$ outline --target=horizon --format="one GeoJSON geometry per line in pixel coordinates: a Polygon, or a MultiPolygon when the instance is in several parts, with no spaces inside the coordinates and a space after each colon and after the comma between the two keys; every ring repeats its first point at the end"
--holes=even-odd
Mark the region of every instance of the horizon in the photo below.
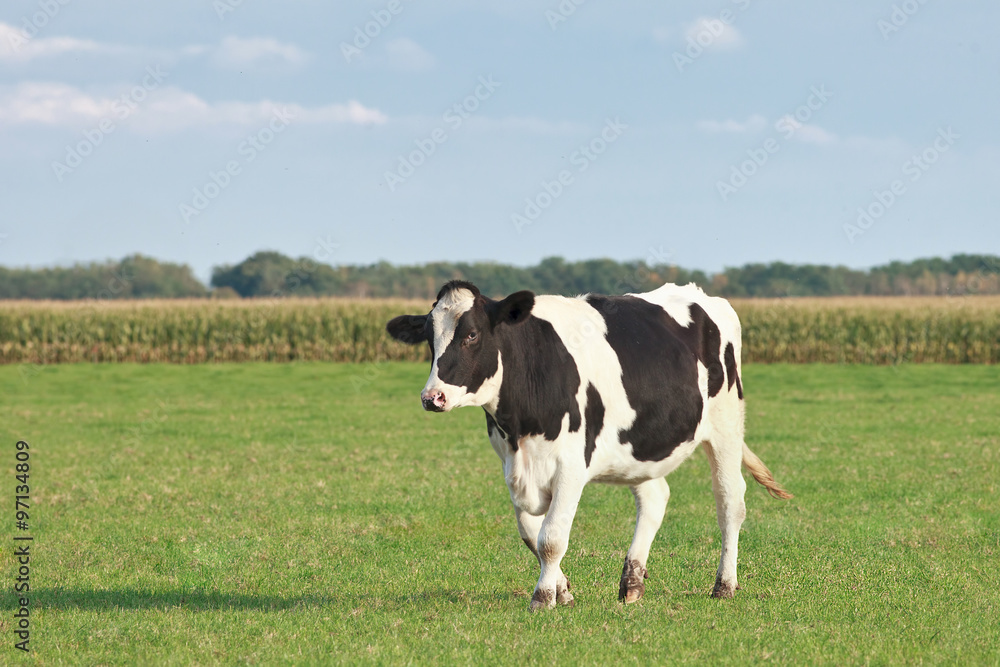
{"type": "MultiPolygon", "coordinates": [[[[523,264],[493,260],[433,260],[410,264],[401,264],[382,260],[361,264],[345,264],[321,261],[305,255],[299,256],[284,255],[289,259],[296,260],[306,259],[335,268],[364,268],[386,263],[397,268],[420,267],[435,264],[491,264],[509,266],[522,269],[535,267],[547,260],[557,259],[570,263],[580,263],[610,260],[618,263],[643,262],[648,266],[665,265],[692,272],[701,272],[710,277],[728,270],[737,270],[753,265],[765,265],[784,264],[795,267],[807,267],[845,269],[862,272],[883,268],[896,263],[906,264],[934,260],[948,260],[957,256],[984,256],[998,259],[1000,255],[966,252],[947,255],[926,256],[903,260],[895,259],[869,266],[856,267],[840,264],[818,264],[779,260],[767,262],[749,262],[741,265],[725,266],[715,272],[670,261],[659,263],[638,257],[619,259],[608,257],[592,257],[572,260],[558,255],[551,255],[531,264],[523,264]]],[[[211,273],[206,281],[194,271],[191,265],[137,252],[133,252],[117,258],[112,257],[35,266],[0,264],[0,268],[15,271],[19,270],[38,271],[49,269],[69,269],[91,265],[119,263],[131,257],[143,257],[164,264],[174,264],[188,267],[196,278],[207,286],[211,286],[211,273]]],[[[260,249],[232,264],[211,264],[212,269],[236,266],[256,255],[263,253],[285,254],[273,249],[260,249]]],[[[990,270],[995,273],[1000,270],[991,264],[990,270]]]]}
{"type": "Polygon", "coordinates": [[[961,4],[852,0],[832,6],[723,0],[711,7],[689,0],[662,7],[630,2],[612,7],[575,0],[543,4],[493,0],[470,7],[452,0],[376,0],[359,5],[185,0],[134,5],[106,0],[84,9],[74,4],[15,0],[0,7],[0,183],[0,266],[37,269],[117,260],[134,253],[189,267],[207,285],[214,267],[237,264],[261,248],[340,266],[491,262],[526,268],[554,255],[572,262],[598,258],[674,265],[711,274],[750,264],[834,266],[861,271],[899,261],[1000,251],[993,173],[1000,147],[994,112],[1000,93],[991,82],[1000,63],[1000,48],[989,31],[1000,19],[1000,6],[980,0],[961,4]]]}
{"type": "MultiPolygon", "coordinates": [[[[987,273],[1000,273],[1000,256],[987,253],[956,253],[950,256],[940,255],[920,257],[910,260],[894,260],[866,267],[853,267],[840,264],[811,264],[776,260],[772,262],[751,262],[737,266],[727,266],[717,271],[706,271],[702,269],[669,262],[659,264],[639,258],[634,258],[619,260],[608,257],[594,257],[586,259],[572,260],[556,255],[542,258],[538,263],[521,265],[493,260],[471,261],[452,261],[442,260],[408,264],[398,264],[387,262],[391,267],[399,269],[424,267],[435,264],[497,265],[523,269],[534,268],[549,260],[559,260],[568,264],[608,261],[624,264],[631,262],[644,262],[646,266],[667,266],[691,273],[701,272],[709,279],[729,271],[740,271],[752,266],[772,266],[779,264],[797,268],[840,269],[864,273],[890,268],[894,263],[904,265],[936,260],[950,261],[960,257],[982,257],[988,260],[982,263],[980,271],[985,269],[987,273]]],[[[0,269],[12,271],[42,271],[50,269],[68,269],[120,264],[131,257],[142,257],[163,264],[170,264],[190,269],[192,276],[210,290],[212,289],[212,274],[205,280],[196,274],[190,265],[138,253],[131,253],[120,258],[109,258],[76,262],[65,265],[49,265],[36,267],[0,265],[0,269]]],[[[362,269],[374,267],[384,263],[382,259],[368,264],[340,264],[320,261],[314,257],[285,255],[277,250],[259,250],[233,264],[212,264],[212,271],[235,267],[261,254],[274,253],[296,262],[307,260],[333,268],[351,268],[362,269]]]]}

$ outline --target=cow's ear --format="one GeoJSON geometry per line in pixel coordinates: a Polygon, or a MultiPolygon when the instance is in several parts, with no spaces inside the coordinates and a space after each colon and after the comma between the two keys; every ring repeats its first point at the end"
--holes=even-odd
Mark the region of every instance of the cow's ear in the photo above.
{"type": "Polygon", "coordinates": [[[418,344],[427,340],[426,327],[427,315],[404,315],[394,318],[386,324],[386,331],[396,340],[410,344],[418,344]]]}
{"type": "Polygon", "coordinates": [[[491,324],[495,327],[499,324],[518,324],[528,319],[533,308],[536,296],[530,291],[519,291],[498,302],[491,303],[488,312],[491,324]]]}

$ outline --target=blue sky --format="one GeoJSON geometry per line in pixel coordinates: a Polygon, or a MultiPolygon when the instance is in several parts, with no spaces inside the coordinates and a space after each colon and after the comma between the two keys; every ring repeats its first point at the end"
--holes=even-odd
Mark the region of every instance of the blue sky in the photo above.
{"type": "Polygon", "coordinates": [[[263,248],[337,264],[493,260],[527,266],[547,256],[665,261],[710,271],[756,261],[845,264],[854,267],[960,252],[1000,252],[997,109],[1000,105],[1000,4],[985,2],[847,0],[837,3],[749,0],[655,3],[387,0],[344,2],[241,0],[179,0],[136,3],[74,0],[6,0],[0,17],[0,265],[37,266],[116,258],[136,252],[191,265],[204,280],[214,264],[234,263],[263,248]]]}

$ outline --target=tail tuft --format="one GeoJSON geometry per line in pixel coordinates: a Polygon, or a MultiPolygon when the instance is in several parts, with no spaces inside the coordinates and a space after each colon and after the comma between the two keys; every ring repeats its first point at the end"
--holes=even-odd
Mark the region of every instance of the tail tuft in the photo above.
{"type": "Polygon", "coordinates": [[[744,442],[743,449],[743,464],[749,471],[757,482],[766,488],[769,494],[775,498],[782,499],[789,499],[794,496],[789,493],[779,484],[775,480],[772,473],[757,455],[752,452],[744,442]]]}

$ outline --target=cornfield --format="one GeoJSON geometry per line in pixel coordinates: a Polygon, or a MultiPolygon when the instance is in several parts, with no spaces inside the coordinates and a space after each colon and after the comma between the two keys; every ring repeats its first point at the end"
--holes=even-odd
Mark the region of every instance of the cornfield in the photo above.
{"type": "MultiPolygon", "coordinates": [[[[427,312],[430,304],[424,301],[325,299],[234,300],[230,301],[185,300],[74,302],[0,302],[0,363],[41,364],[76,362],[157,362],[182,363],[308,360],[362,362],[428,359],[427,346],[406,346],[389,339],[383,325],[397,314],[427,312]]],[[[743,323],[743,362],[813,362],[891,364],[906,362],[993,363],[1000,361],[1000,297],[849,297],[733,301],[743,323]]]]}
{"type": "Polygon", "coordinates": [[[743,362],[755,362],[896,364],[905,362],[922,363],[998,363],[1000,359],[1000,297],[834,297],[824,298],[737,300],[732,303],[740,316],[743,329],[743,362]]]}
{"type": "Polygon", "coordinates": [[[358,362],[390,360],[418,360],[425,357],[423,348],[406,346],[391,340],[385,332],[385,323],[397,314],[429,310],[429,304],[394,301],[360,301],[344,299],[278,299],[270,300],[173,300],[77,302],[0,302],[0,363],[131,362],[159,362],[180,363],[313,360],[358,362]]]}

